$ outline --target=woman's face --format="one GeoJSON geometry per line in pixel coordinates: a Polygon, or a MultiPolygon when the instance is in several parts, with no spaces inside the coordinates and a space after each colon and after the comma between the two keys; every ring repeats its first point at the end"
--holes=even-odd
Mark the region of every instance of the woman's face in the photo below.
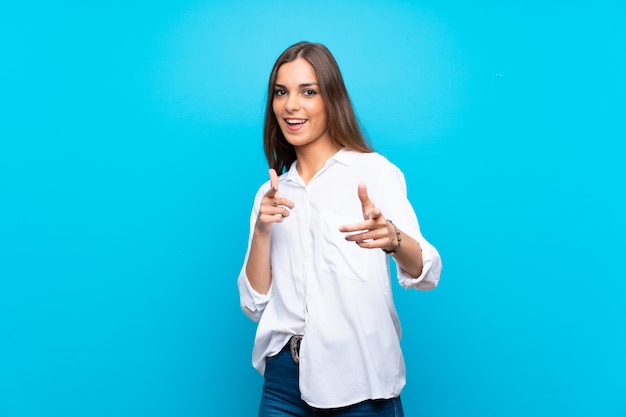
{"type": "Polygon", "coordinates": [[[302,58],[281,65],[277,73],[273,99],[273,111],[283,134],[288,142],[298,149],[324,143],[326,145],[331,142],[327,132],[327,121],[324,102],[321,96],[315,72],[309,62],[302,58]]]}

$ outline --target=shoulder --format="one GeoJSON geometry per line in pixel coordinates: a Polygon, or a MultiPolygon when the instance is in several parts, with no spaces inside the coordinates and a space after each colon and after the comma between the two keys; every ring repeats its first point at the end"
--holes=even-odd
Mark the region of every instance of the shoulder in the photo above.
{"type": "Polygon", "coordinates": [[[383,155],[377,152],[372,152],[368,153],[357,153],[354,159],[354,163],[357,167],[370,170],[380,174],[391,171],[400,171],[398,167],[383,155]]]}

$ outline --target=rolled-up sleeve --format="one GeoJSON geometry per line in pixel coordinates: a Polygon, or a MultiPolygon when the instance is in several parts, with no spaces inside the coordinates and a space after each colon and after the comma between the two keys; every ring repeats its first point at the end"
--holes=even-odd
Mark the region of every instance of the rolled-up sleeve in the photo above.
{"type": "Polygon", "coordinates": [[[413,288],[423,290],[429,290],[435,288],[438,284],[440,277],[442,266],[441,258],[436,248],[429,243],[422,237],[417,239],[422,249],[422,274],[416,278],[412,277],[400,268],[398,268],[398,278],[400,285],[406,288],[413,288]]]}
{"type": "Polygon", "coordinates": [[[392,219],[399,229],[419,243],[422,250],[422,273],[418,278],[413,277],[400,268],[397,268],[397,277],[401,286],[405,288],[413,288],[423,290],[429,290],[435,288],[438,284],[442,268],[441,258],[436,248],[423,237],[416,214],[407,196],[406,182],[403,174],[397,167],[393,166],[380,179],[377,190],[380,196],[382,211],[387,219],[392,219]]]}
{"type": "Polygon", "coordinates": [[[267,304],[271,299],[273,295],[273,286],[271,285],[267,294],[262,294],[253,289],[248,279],[246,272],[246,267],[249,257],[254,228],[258,214],[258,208],[263,195],[263,189],[268,187],[269,182],[263,185],[256,194],[250,218],[250,228],[248,241],[248,245],[244,261],[237,281],[240,298],[240,306],[245,315],[255,322],[259,321],[267,304]]]}
{"type": "Polygon", "coordinates": [[[267,304],[271,300],[273,293],[273,289],[271,285],[267,294],[261,294],[254,290],[250,284],[245,271],[245,262],[238,278],[238,286],[240,297],[240,306],[245,315],[255,322],[259,321],[267,304]]]}

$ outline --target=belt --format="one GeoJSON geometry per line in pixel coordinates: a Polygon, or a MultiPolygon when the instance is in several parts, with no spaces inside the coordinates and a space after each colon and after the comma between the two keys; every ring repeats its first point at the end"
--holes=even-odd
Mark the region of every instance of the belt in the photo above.
{"type": "Polygon", "coordinates": [[[297,364],[299,364],[300,359],[299,355],[301,342],[304,336],[301,335],[293,335],[285,345],[282,350],[289,350],[291,354],[293,361],[297,364]]]}

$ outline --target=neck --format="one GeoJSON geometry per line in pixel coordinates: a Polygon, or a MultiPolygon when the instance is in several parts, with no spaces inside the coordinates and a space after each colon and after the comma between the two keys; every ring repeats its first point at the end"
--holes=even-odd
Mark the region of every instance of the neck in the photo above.
{"type": "Polygon", "coordinates": [[[342,148],[338,146],[329,142],[313,148],[309,147],[295,147],[296,155],[298,162],[297,166],[298,174],[307,185],[315,175],[326,163],[333,155],[342,148]]]}

